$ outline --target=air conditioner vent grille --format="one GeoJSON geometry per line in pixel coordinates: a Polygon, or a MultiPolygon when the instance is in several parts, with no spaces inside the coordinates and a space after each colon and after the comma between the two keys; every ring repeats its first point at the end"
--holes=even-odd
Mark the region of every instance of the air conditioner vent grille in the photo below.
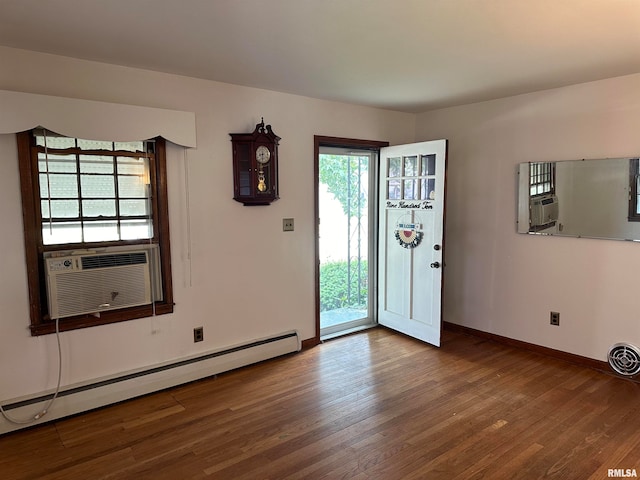
{"type": "Polygon", "coordinates": [[[145,264],[147,263],[147,255],[143,252],[132,252],[130,253],[125,253],[83,256],[81,259],[83,270],[111,267],[130,265],[145,264]]]}
{"type": "Polygon", "coordinates": [[[152,303],[151,274],[148,252],[139,250],[89,255],[74,255],[46,258],[48,308],[51,318],[63,318],[76,315],[95,314],[105,311],[133,307],[152,303]]]}
{"type": "Polygon", "coordinates": [[[640,349],[633,345],[625,343],[616,343],[609,349],[608,358],[609,363],[613,370],[622,375],[627,376],[632,376],[640,373],[640,349]]]}

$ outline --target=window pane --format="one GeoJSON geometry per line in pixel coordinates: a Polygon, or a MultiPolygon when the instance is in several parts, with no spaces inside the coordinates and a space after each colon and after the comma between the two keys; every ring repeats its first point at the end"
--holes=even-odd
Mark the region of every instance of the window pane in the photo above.
{"type": "Polygon", "coordinates": [[[146,141],[117,142],[77,139],[48,134],[42,128],[35,133],[36,143],[42,149],[46,144],[47,152],[38,151],[40,207],[43,223],[44,244],[96,242],[152,238],[153,230],[151,207],[149,201],[151,194],[149,167],[151,160],[148,156],[135,157],[119,156],[117,152],[145,152],[149,145],[146,141]],[[79,150],[103,150],[104,154],[95,155],[83,153],[79,150]],[[72,154],[55,154],[56,149],[69,149],[72,154]],[[67,221],[61,224],[59,220],[79,219],[78,223],[67,221]],[[50,219],[59,221],[54,223],[50,219]]]}
{"type": "Polygon", "coordinates": [[[147,216],[149,211],[148,206],[148,199],[143,199],[139,200],[120,200],[120,216],[147,216]]]}
{"type": "Polygon", "coordinates": [[[82,200],[83,213],[83,217],[97,217],[102,216],[111,217],[115,217],[116,213],[115,200],[82,200]]]}
{"type": "Polygon", "coordinates": [[[388,184],[388,189],[387,187],[388,194],[387,199],[393,200],[402,198],[401,197],[401,181],[399,180],[391,180],[387,182],[388,184]]]}
{"type": "Polygon", "coordinates": [[[402,166],[402,159],[399,157],[395,158],[388,158],[388,177],[396,177],[401,176],[402,166]]]}
{"type": "Polygon", "coordinates": [[[77,175],[71,174],[40,174],[39,176],[40,190],[41,198],[74,198],[78,197],[77,175]],[[50,187],[50,195],[48,189],[50,187]]]}
{"type": "Polygon", "coordinates": [[[43,223],[42,231],[43,233],[43,242],[45,245],[71,243],[78,243],[82,241],[82,233],[80,225],[78,222],[71,222],[67,223],[54,223],[56,224],[43,223]]]}
{"type": "Polygon", "coordinates": [[[144,148],[145,141],[134,141],[132,142],[115,142],[114,146],[114,150],[118,151],[119,150],[123,151],[138,152],[145,152],[145,146],[144,148]]]}
{"type": "Polygon", "coordinates": [[[421,184],[420,199],[424,200],[428,199],[435,200],[435,179],[422,179],[421,184]]]}
{"type": "Polygon", "coordinates": [[[107,241],[111,241],[118,240],[118,229],[116,221],[85,221],[84,226],[84,241],[88,242],[107,241]]]}
{"type": "Polygon", "coordinates": [[[141,220],[123,220],[121,223],[121,239],[126,240],[145,239],[152,238],[153,234],[153,229],[151,220],[147,219],[143,219],[141,220]]]}
{"type": "Polygon", "coordinates": [[[113,142],[108,141],[90,140],[82,139],[78,139],[78,148],[85,150],[106,150],[113,151],[113,142]]]}
{"type": "Polygon", "coordinates": [[[53,215],[53,218],[79,218],[79,204],[78,200],[50,200],[41,200],[41,208],[43,220],[49,219],[49,208],[50,204],[53,215]]]}
{"type": "Polygon", "coordinates": [[[135,176],[118,176],[118,189],[120,197],[131,198],[146,198],[148,187],[144,182],[143,177],[135,176]]]}
{"type": "Polygon", "coordinates": [[[409,200],[413,200],[417,199],[418,187],[418,180],[404,180],[404,199],[409,200]]]}
{"type": "Polygon", "coordinates": [[[404,158],[404,176],[408,176],[410,177],[417,176],[417,160],[418,162],[417,156],[413,156],[404,158]]]}
{"type": "Polygon", "coordinates": [[[424,176],[425,175],[435,175],[435,155],[421,155],[421,171],[420,175],[424,176]]]}
{"type": "Polygon", "coordinates": [[[43,153],[39,153],[38,158],[39,172],[47,172],[76,173],[76,159],[75,155],[54,155],[50,154],[46,155],[43,153]]]}
{"type": "Polygon", "coordinates": [[[117,158],[118,168],[118,174],[129,174],[134,175],[147,176],[148,168],[148,159],[143,157],[141,158],[119,157],[117,158]]]}
{"type": "Polygon", "coordinates": [[[114,174],[113,157],[108,156],[86,155],[80,155],[80,169],[81,173],[89,173],[114,174]]]}
{"type": "Polygon", "coordinates": [[[41,129],[38,134],[35,135],[36,141],[36,145],[41,146],[48,148],[54,149],[75,148],[75,138],[63,137],[59,136],[55,136],[55,134],[47,134],[46,137],[42,133],[41,129]]]}
{"type": "Polygon", "coordinates": [[[109,175],[81,175],[82,198],[115,198],[115,186],[114,177],[109,175]]]}

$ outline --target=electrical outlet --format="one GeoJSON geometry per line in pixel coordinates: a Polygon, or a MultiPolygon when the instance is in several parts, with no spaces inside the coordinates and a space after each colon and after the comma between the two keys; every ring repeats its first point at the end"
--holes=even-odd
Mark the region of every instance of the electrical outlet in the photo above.
{"type": "Polygon", "coordinates": [[[550,324],[555,326],[559,326],[560,320],[560,313],[551,311],[550,314],[550,324]]]}
{"type": "Polygon", "coordinates": [[[283,218],[283,231],[294,231],[294,219],[292,218],[283,218]]]}
{"type": "Polygon", "coordinates": [[[198,328],[194,328],[193,333],[194,339],[194,343],[203,341],[203,327],[196,327],[198,328]]]}

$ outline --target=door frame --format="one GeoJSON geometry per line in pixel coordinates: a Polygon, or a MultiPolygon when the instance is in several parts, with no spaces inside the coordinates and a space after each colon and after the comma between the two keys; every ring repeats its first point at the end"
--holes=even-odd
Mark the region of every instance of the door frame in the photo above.
{"type": "MultiPolygon", "coordinates": [[[[346,138],[314,135],[314,222],[315,266],[314,270],[315,284],[315,337],[303,341],[302,346],[303,348],[315,346],[320,343],[320,254],[319,231],[319,161],[320,147],[356,148],[370,150],[379,153],[380,148],[389,146],[389,142],[346,138]]],[[[370,200],[377,202],[378,196],[378,188],[376,188],[375,199],[370,200]]],[[[376,221],[376,230],[375,234],[377,235],[377,218],[376,221]]],[[[377,251],[371,253],[377,255],[377,251]]]]}

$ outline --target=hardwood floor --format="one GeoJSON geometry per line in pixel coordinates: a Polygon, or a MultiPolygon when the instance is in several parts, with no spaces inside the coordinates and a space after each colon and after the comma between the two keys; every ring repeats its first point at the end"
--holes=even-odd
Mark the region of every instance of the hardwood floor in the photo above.
{"type": "Polygon", "coordinates": [[[200,479],[249,480],[264,479],[464,479],[608,479],[609,469],[640,469],[640,385],[624,379],[460,333],[445,332],[440,350],[380,328],[337,339],[306,351],[60,421],[0,437],[0,479],[106,479],[200,479]]]}

